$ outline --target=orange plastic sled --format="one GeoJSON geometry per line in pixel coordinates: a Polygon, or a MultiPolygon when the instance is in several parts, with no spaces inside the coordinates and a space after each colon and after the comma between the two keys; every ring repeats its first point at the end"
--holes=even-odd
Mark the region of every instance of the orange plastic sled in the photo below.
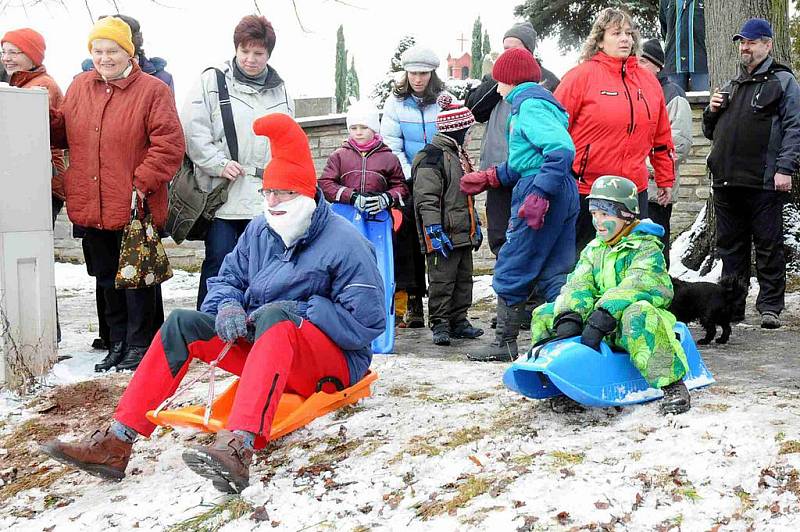
{"type": "MultiPolygon", "coordinates": [[[[285,392],[281,397],[273,422],[269,440],[273,440],[285,435],[305,425],[315,419],[344,406],[355,403],[360,399],[371,396],[371,384],[378,379],[378,374],[371,370],[359,382],[352,386],[333,393],[318,391],[306,399],[299,395],[285,392]]],[[[212,403],[211,412],[208,423],[204,423],[205,417],[205,406],[193,405],[171,410],[161,410],[156,416],[156,410],[149,411],[146,416],[149,421],[159,426],[182,427],[213,433],[225,428],[239,383],[238,378],[212,403]]],[[[259,436],[256,442],[256,447],[262,447],[267,441],[259,436]]]]}

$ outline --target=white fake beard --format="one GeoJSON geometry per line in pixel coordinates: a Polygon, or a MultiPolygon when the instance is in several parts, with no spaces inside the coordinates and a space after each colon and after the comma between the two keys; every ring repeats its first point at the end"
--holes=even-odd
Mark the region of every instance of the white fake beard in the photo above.
{"type": "Polygon", "coordinates": [[[316,203],[314,199],[304,195],[299,195],[293,199],[281,203],[271,208],[268,205],[267,199],[264,200],[264,213],[268,224],[281,238],[287,248],[292,247],[300,237],[304,235],[308,229],[310,225],[313,213],[316,208],[316,203]],[[270,213],[270,209],[274,211],[285,211],[285,214],[279,215],[274,215],[270,213]]]}

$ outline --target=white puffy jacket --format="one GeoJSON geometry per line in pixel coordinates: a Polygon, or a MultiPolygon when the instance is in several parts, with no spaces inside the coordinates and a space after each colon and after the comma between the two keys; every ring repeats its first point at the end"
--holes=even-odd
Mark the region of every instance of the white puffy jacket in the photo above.
{"type": "MultiPolygon", "coordinates": [[[[251,219],[263,212],[263,198],[257,193],[262,185],[261,178],[256,175],[257,169],[263,169],[270,158],[269,142],[266,137],[256,136],[252,130],[253,120],[270,113],[280,112],[294,117],[294,102],[277,72],[271,66],[264,88],[258,89],[234,79],[232,67],[229,60],[219,68],[225,75],[231,103],[238,143],[238,162],[245,167],[247,175],[238,178],[229,186],[227,202],[217,210],[216,217],[224,219],[251,219]]],[[[219,103],[216,74],[214,70],[205,71],[188,96],[180,116],[186,141],[187,154],[194,163],[199,184],[205,190],[210,190],[222,182],[220,174],[231,158],[224,132],[219,103]]]]}

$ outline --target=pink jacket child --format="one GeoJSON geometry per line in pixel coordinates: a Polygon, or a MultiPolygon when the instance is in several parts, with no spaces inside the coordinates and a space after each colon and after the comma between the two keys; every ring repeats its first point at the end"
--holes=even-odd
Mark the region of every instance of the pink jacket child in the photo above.
{"type": "Polygon", "coordinates": [[[379,130],[379,118],[377,108],[369,101],[359,101],[350,106],[347,115],[348,139],[330,155],[318,183],[329,202],[350,204],[363,211],[373,214],[397,205],[404,205],[409,195],[400,161],[376,132],[379,130]]]}

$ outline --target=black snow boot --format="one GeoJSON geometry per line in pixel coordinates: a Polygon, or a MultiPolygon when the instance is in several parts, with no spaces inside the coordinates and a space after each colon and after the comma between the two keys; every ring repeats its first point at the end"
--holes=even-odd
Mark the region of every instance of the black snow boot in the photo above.
{"type": "Polygon", "coordinates": [[[498,323],[495,332],[495,340],[487,346],[468,352],[467,356],[470,360],[479,361],[500,361],[511,362],[518,357],[517,339],[520,328],[520,322],[525,311],[525,302],[510,307],[498,297],[497,312],[498,323]]]}
{"type": "Polygon", "coordinates": [[[124,358],[117,363],[116,367],[116,371],[132,370],[135,371],[138,367],[140,363],[147,351],[149,347],[139,346],[129,346],[126,350],[124,358]]]}
{"type": "Polygon", "coordinates": [[[456,322],[451,325],[451,337],[463,339],[474,339],[483,335],[484,333],[483,329],[475,327],[466,319],[456,322]]]}
{"type": "Polygon", "coordinates": [[[124,342],[123,341],[112,343],[105,358],[99,363],[94,366],[95,372],[104,372],[109,370],[120,362],[124,358],[126,350],[124,342]]]}
{"type": "Polygon", "coordinates": [[[440,322],[433,325],[432,330],[432,340],[435,345],[442,346],[449,346],[451,342],[450,328],[448,323],[444,322],[440,322]]]}
{"type": "Polygon", "coordinates": [[[683,381],[678,381],[662,388],[664,395],[659,407],[659,410],[662,415],[671,414],[680,414],[688,411],[691,407],[690,395],[688,389],[683,381]]]}

